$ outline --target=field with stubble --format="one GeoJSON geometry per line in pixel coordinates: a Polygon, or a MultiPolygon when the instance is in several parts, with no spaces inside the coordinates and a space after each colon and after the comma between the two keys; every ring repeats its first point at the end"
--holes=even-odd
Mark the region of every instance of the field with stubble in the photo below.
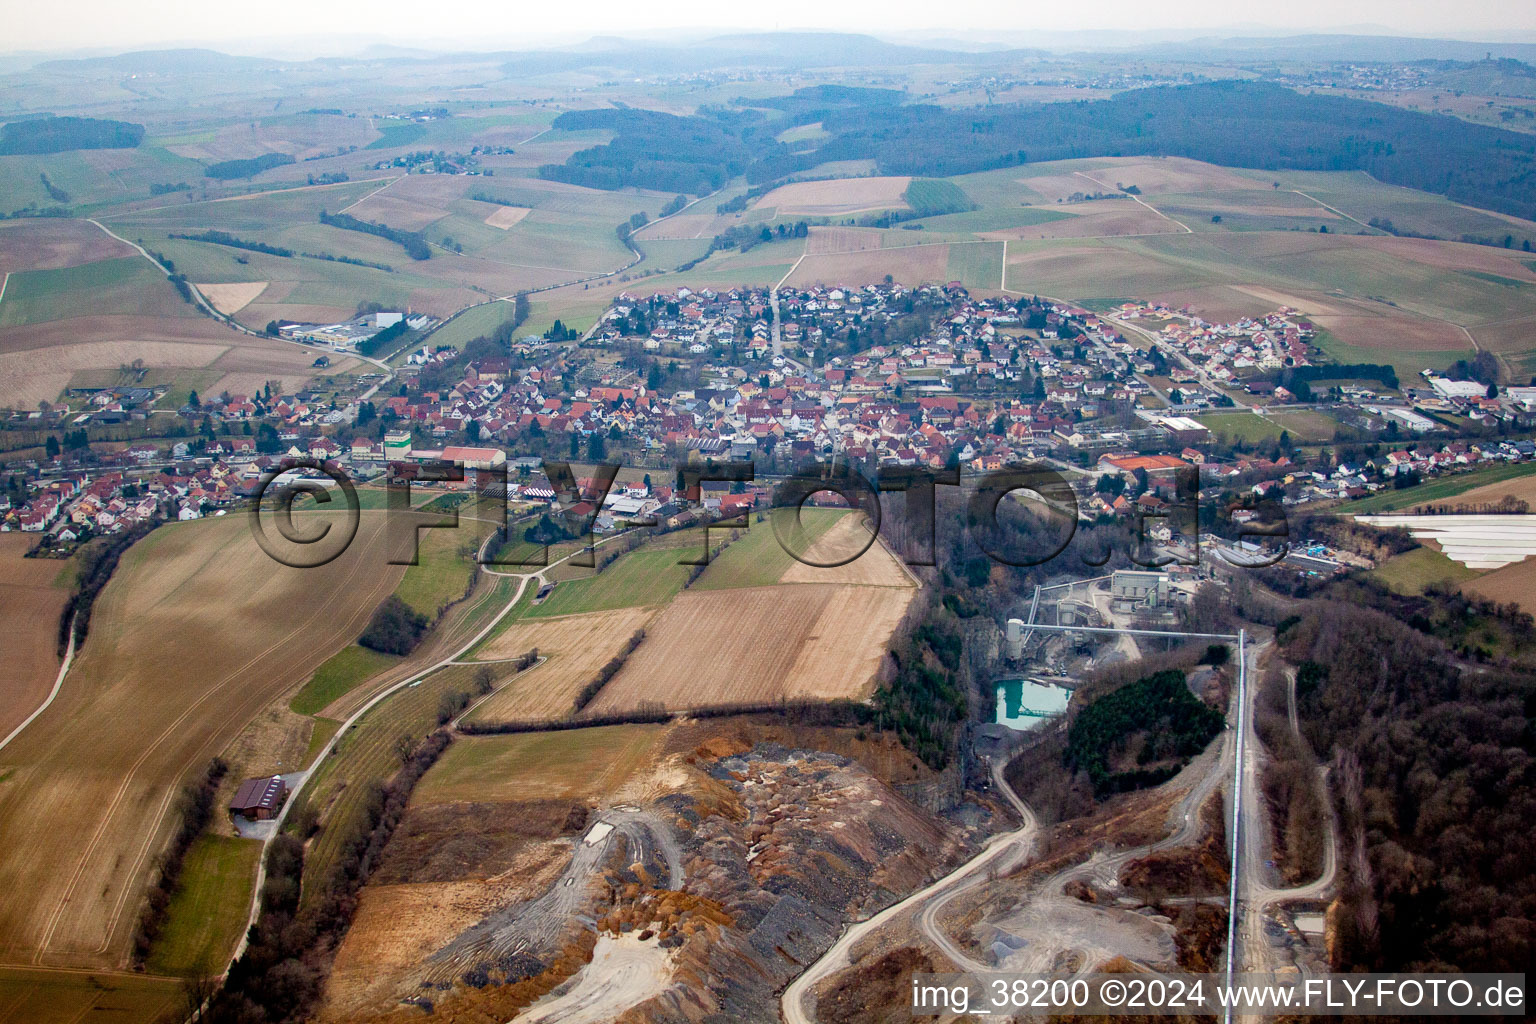
{"type": "MultiPolygon", "coordinates": [[[[57,579],[68,563],[50,559],[27,559],[22,557],[35,540],[23,533],[0,534],[0,621],[6,624],[6,656],[0,659],[0,739],[6,736],[40,705],[52,688],[60,663],[57,654],[57,626],[70,590],[57,579]]],[[[6,755],[0,751],[0,762],[6,755]]]]}
{"type": "Polygon", "coordinates": [[[483,661],[517,657],[535,647],[546,661],[510,680],[468,717],[477,722],[564,718],[570,714],[575,695],[597,675],[603,664],[621,652],[628,639],[657,615],[652,607],[632,607],[577,615],[519,620],[478,650],[475,657],[483,661]]]}
{"type": "Polygon", "coordinates": [[[266,706],[305,679],[322,660],[357,636],[377,603],[396,586],[401,570],[384,562],[383,515],[365,514],[356,540],[348,551],[322,569],[281,568],[256,546],[243,516],[166,525],[129,550],[95,605],[90,635],[53,704],[0,754],[0,892],[0,964],[108,968],[125,965],[148,878],[173,822],[176,791],[266,706]]]}
{"type": "Polygon", "coordinates": [[[670,710],[794,699],[859,699],[870,693],[887,641],[915,593],[915,588],[826,584],[781,584],[773,586],[686,592],[674,599],[647,631],[647,638],[586,710],[595,716],[636,710],[643,704],[659,704],[670,710]]]}
{"type": "Polygon", "coordinates": [[[911,181],[910,177],[868,177],[796,182],[780,186],[758,200],[754,209],[776,209],[779,215],[843,215],[882,209],[906,209],[908,205],[904,198],[904,192],[911,181]]]}

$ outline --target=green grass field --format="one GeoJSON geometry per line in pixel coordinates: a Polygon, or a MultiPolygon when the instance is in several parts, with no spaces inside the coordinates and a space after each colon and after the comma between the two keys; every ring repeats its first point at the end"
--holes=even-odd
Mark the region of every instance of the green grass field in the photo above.
{"type": "Polygon", "coordinates": [[[927,217],[964,212],[975,209],[976,205],[959,185],[948,179],[924,178],[913,178],[904,191],[903,198],[919,217],[927,217]]]}
{"type": "Polygon", "coordinates": [[[478,567],[474,559],[482,535],[468,528],[481,524],[462,520],[458,529],[425,529],[420,531],[417,564],[408,566],[394,594],[416,611],[434,620],[445,606],[462,597],[478,567]]]}
{"type": "Polygon", "coordinates": [[[172,899],[164,929],[152,948],[147,963],[152,971],[174,975],[216,975],[225,964],[247,922],[247,914],[262,845],[260,841],[205,834],[194,842],[186,857],[178,890],[172,899]]]}
{"type": "Polygon", "coordinates": [[[1392,511],[1453,497],[1478,487],[1536,473],[1536,463],[1517,463],[1487,467],[1434,480],[1401,490],[1389,489],[1359,500],[1345,503],[1335,510],[1341,514],[1363,514],[1392,511]]]}
{"type": "Polygon", "coordinates": [[[344,648],[321,665],[290,703],[290,710],[303,715],[314,715],[369,677],[398,662],[399,658],[353,644],[344,648]]]}
{"type": "Polygon", "coordinates": [[[1387,348],[1353,346],[1326,329],[1317,330],[1313,343],[1338,364],[1362,363],[1392,365],[1400,382],[1416,379],[1420,371],[1427,368],[1443,370],[1456,360],[1473,354],[1470,347],[1466,350],[1417,350],[1397,347],[1387,348]]]}
{"type": "Polygon", "coordinates": [[[1463,207],[1441,196],[1385,184],[1362,172],[1240,171],[1268,184],[1275,179],[1281,181],[1281,190],[1297,189],[1365,223],[1374,218],[1387,218],[1398,228],[1458,241],[1465,234],[1499,239],[1513,231],[1518,242],[1526,233],[1494,214],[1463,207]]]}
{"type": "Polygon", "coordinates": [[[6,1024],[102,1024],[109,1022],[136,1022],[159,1021],[172,1017],[180,1021],[188,1015],[184,1006],[182,983],[177,979],[125,973],[58,970],[42,968],[0,967],[0,1003],[6,1024]]]}
{"type": "Polygon", "coordinates": [[[968,288],[997,290],[1001,284],[1003,242],[979,242],[971,244],[956,244],[949,247],[947,271],[949,278],[960,281],[968,288]]]}
{"type": "Polygon", "coordinates": [[[1268,417],[1290,433],[1293,439],[1299,441],[1330,441],[1339,425],[1337,420],[1325,413],[1315,410],[1279,410],[1268,413],[1268,417]]]}
{"type": "Polygon", "coordinates": [[[340,727],[341,722],[334,719],[317,717],[315,718],[303,763],[307,766],[311,765],[320,751],[340,727]]]}
{"type": "MultiPolygon", "coordinates": [[[[758,523],[755,514],[747,533],[717,556],[695,584],[693,589],[712,590],[771,585],[777,582],[796,562],[779,541],[774,532],[771,516],[758,523]]],[[[805,543],[812,543],[828,531],[848,511],[843,509],[823,509],[809,507],[802,510],[801,522],[805,532],[805,543]]]]}
{"type": "MultiPolygon", "coordinates": [[[[51,181],[70,194],[69,208],[77,215],[94,211],[128,199],[149,198],[151,184],[187,183],[197,188],[204,184],[202,163],[172,154],[152,141],[135,149],[110,151],[111,170],[105,173],[99,168],[103,151],[83,151],[38,155],[15,155],[0,157],[0,209],[11,211],[33,203],[43,207],[56,205],[41,186],[40,175],[46,173],[51,181]]],[[[164,197],[171,201],[181,197],[164,197]]]]}
{"type": "Polygon", "coordinates": [[[1458,584],[1481,575],[1477,570],[1473,570],[1429,547],[1420,547],[1394,556],[1370,572],[1371,576],[1395,592],[1405,594],[1422,594],[1429,584],[1442,581],[1458,584]]]}
{"type": "Polygon", "coordinates": [[[369,150],[389,149],[411,145],[426,137],[427,129],[425,125],[412,122],[402,122],[398,123],[387,123],[377,129],[381,136],[363,148],[369,150]]]}
{"type": "Polygon", "coordinates": [[[621,608],[664,604],[681,590],[691,566],[677,564],[683,554],[678,548],[645,546],[622,556],[597,575],[561,583],[541,604],[527,608],[526,617],[537,618],[621,608]]]}
{"type": "Polygon", "coordinates": [[[1270,418],[1246,412],[1233,412],[1201,415],[1198,420],[1209,428],[1216,437],[1253,444],[1277,440],[1286,428],[1270,418]]]}
{"type": "Polygon", "coordinates": [[[663,725],[626,725],[536,733],[466,737],[455,742],[421,781],[412,800],[423,804],[465,801],[526,800],[532,792],[545,799],[571,799],[599,795],[644,766],[667,727],[663,725]]]}
{"type": "Polygon", "coordinates": [[[502,324],[510,322],[514,316],[513,302],[491,302],[468,308],[432,332],[428,343],[433,346],[448,345],[460,349],[471,340],[483,336],[491,336],[502,324]]]}
{"type": "Polygon", "coordinates": [[[162,275],[147,261],[136,256],[104,260],[61,269],[21,271],[11,274],[0,307],[0,327],[34,324],[85,314],[153,312],[163,314],[193,316],[192,307],[182,302],[162,275]]]}
{"type": "Polygon", "coordinates": [[[1012,206],[1008,207],[992,207],[966,212],[948,214],[925,218],[913,223],[920,223],[926,231],[969,233],[988,231],[998,231],[1031,226],[1067,219],[1074,215],[1044,208],[1012,206]]]}

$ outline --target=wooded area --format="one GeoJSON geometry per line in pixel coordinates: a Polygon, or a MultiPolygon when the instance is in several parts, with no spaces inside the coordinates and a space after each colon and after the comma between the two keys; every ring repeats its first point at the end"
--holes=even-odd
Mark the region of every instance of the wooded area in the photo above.
{"type": "Polygon", "coordinates": [[[879,173],[936,178],[1034,162],[1093,157],[1149,155],[1185,157],[1226,166],[1268,169],[1363,170],[1383,181],[1444,195],[1458,202],[1527,218],[1536,217],[1536,137],[1357,99],[1301,93],[1268,82],[1224,81],[1129,90],[1108,100],[1006,105],[961,109],[892,102],[887,90],[857,90],[836,99],[799,93],[778,101],[742,100],[741,105],[782,108],[788,116],[765,123],[761,110],[706,109],[687,117],[629,109],[568,112],[555,121],[555,128],[617,131],[613,142],[579,151],[562,164],[541,167],[542,176],[600,188],[637,187],[695,193],[709,192],[742,170],[751,184],[771,182],[831,161],[875,160],[879,173]],[[833,137],[813,146],[774,140],[788,127],[819,122],[833,137]]]}
{"type": "Polygon", "coordinates": [[[75,117],[48,117],[9,121],[0,127],[0,155],[45,154],[79,150],[137,148],[144,137],[145,129],[143,125],[112,120],[75,117]]]}

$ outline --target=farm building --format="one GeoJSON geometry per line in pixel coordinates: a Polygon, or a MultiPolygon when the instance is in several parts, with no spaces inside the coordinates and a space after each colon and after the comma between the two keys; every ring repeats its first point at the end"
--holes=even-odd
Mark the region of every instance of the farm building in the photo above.
{"type": "Polygon", "coordinates": [[[287,796],[287,787],[280,775],[267,778],[249,779],[242,782],[228,808],[229,814],[255,821],[273,819],[287,796]]]}

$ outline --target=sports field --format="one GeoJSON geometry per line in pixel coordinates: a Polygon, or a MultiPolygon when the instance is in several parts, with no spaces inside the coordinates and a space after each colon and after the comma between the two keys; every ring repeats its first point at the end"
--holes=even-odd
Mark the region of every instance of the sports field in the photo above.
{"type": "Polygon", "coordinates": [[[167,833],[177,789],[261,711],[359,633],[368,616],[400,577],[382,559],[382,515],[364,515],[356,543],[324,569],[304,570],[281,568],[257,547],[242,516],[165,525],[129,550],[94,608],[91,634],[55,702],[0,754],[0,834],[28,838],[0,846],[0,891],[30,893],[29,899],[0,901],[0,962],[107,968],[123,964],[153,858],[167,833]]]}

